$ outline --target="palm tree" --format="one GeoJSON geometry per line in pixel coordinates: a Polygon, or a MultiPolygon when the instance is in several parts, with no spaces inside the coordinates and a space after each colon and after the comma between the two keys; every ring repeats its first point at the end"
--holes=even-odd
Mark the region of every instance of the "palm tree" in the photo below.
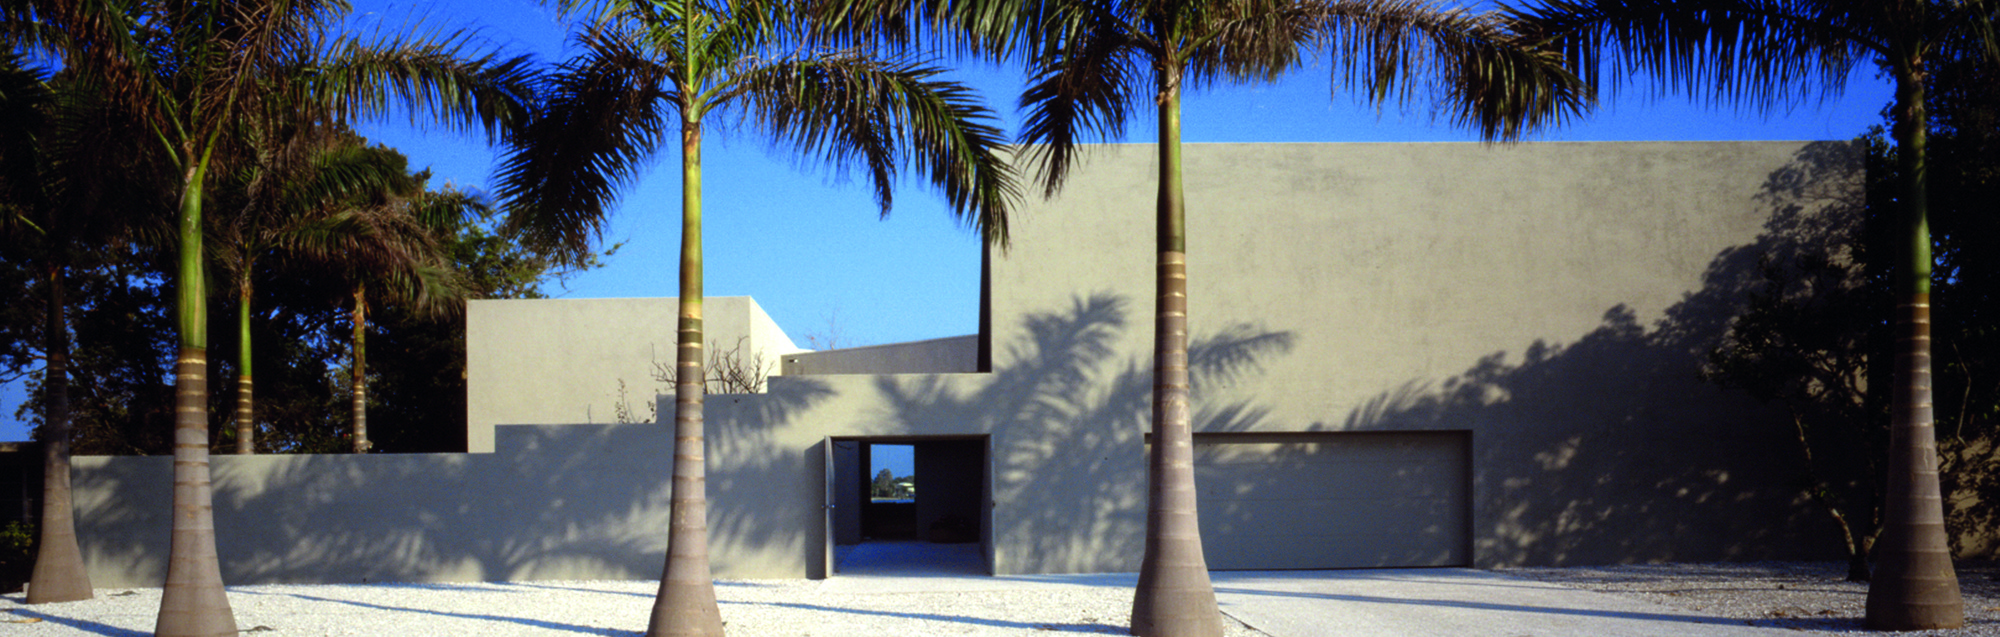
{"type": "Polygon", "coordinates": [[[6,126],[0,129],[0,210],[6,213],[0,224],[11,235],[26,235],[40,245],[48,295],[45,322],[45,408],[43,417],[44,485],[35,563],[26,602],[32,604],[88,599],[94,596],[75,535],[70,478],[71,419],[68,398],[69,325],[65,318],[65,286],[72,215],[53,214],[61,182],[54,179],[45,146],[54,141],[53,123],[57,98],[39,71],[23,67],[17,54],[0,52],[0,118],[6,126]]]}
{"type": "Polygon", "coordinates": [[[39,264],[47,296],[44,320],[45,375],[42,425],[38,429],[44,452],[43,509],[28,603],[56,602],[90,598],[93,594],[75,537],[70,482],[70,456],[75,435],[75,415],[71,405],[71,330],[68,295],[70,272],[101,263],[107,248],[146,233],[130,211],[157,206],[158,166],[139,147],[143,132],[122,119],[90,78],[67,72],[48,77],[24,64],[17,52],[0,52],[0,235],[17,241],[39,264]]]}
{"type": "Polygon", "coordinates": [[[446,241],[474,214],[491,214],[484,200],[448,186],[442,191],[426,190],[428,173],[404,174],[403,180],[385,183],[354,209],[370,226],[374,249],[345,252],[338,261],[352,287],[350,359],[351,436],[353,453],[367,453],[374,447],[368,436],[366,343],[369,289],[377,289],[377,296],[405,305],[416,318],[437,319],[462,310],[469,286],[451,264],[446,241]]]}
{"type": "Polygon", "coordinates": [[[1454,122],[1474,125],[1487,139],[1510,139],[1551,124],[1584,106],[1558,56],[1520,43],[1499,17],[1440,8],[1422,0],[963,0],[928,9],[957,33],[961,43],[992,56],[1024,60],[1032,78],[1020,101],[1028,111],[1021,137],[1041,175],[1045,194],[1055,193],[1076,161],[1080,135],[1117,137],[1142,105],[1156,109],[1159,163],[1154,371],[1146,544],[1130,628],[1134,635],[1220,635],[1221,622],[1200,544],[1193,472],[1187,349],[1187,273],[1181,155],[1181,98],[1186,91],[1229,82],[1273,82],[1320,49],[1332,57],[1334,78],[1371,101],[1409,101],[1425,88],[1444,99],[1454,122]]]}
{"type": "Polygon", "coordinates": [[[585,254],[617,192],[666,142],[672,128],[666,111],[678,116],[682,183],[674,474],[669,551],[648,635],[720,635],[722,630],[708,562],[703,437],[702,141],[707,117],[735,110],[770,137],[834,165],[863,164],[886,215],[899,162],[913,161],[944,194],[957,217],[979,228],[990,243],[1005,242],[1005,212],[1013,191],[1011,171],[999,153],[1004,139],[968,89],[939,78],[940,70],[909,58],[875,58],[855,49],[824,50],[800,17],[804,7],[786,0],[672,0],[660,3],[614,2],[599,23],[577,37],[585,53],[563,65],[525,139],[502,164],[502,192],[512,203],[509,223],[530,241],[575,256],[585,254]]]}
{"type": "Polygon", "coordinates": [[[1867,606],[1867,626],[1881,630],[1914,630],[1957,627],[1963,624],[1963,609],[1944,526],[1930,382],[1930,293],[1933,264],[1926,198],[1926,142],[1929,124],[1924,83],[1939,58],[2000,62],[2000,39],[1994,35],[2000,4],[1984,0],[1949,0],[1906,2],[1805,2],[1797,0],[1728,0],[1695,3],[1666,0],[1537,0],[1514,12],[1565,53],[1590,87],[1647,72],[1659,87],[1766,107],[1814,95],[1838,92],[1854,66],[1872,58],[1893,78],[1895,93],[1892,115],[1905,196],[1895,226],[1901,234],[1898,283],[1896,385],[1892,398],[1889,482],[1867,606]]]}
{"type": "Polygon", "coordinates": [[[237,633],[217,563],[207,455],[207,347],[202,213],[211,161],[243,114],[263,99],[327,105],[326,112],[346,116],[381,116],[392,99],[466,129],[482,125],[495,133],[520,110],[525,61],[463,56],[465,36],[377,42],[325,37],[348,7],[343,1],[166,2],[26,0],[6,3],[3,18],[10,40],[42,49],[79,73],[98,79],[131,118],[147,126],[181,176],[171,196],[178,201],[177,325],[174,511],[167,575],[155,634],[217,636],[237,633]]]}

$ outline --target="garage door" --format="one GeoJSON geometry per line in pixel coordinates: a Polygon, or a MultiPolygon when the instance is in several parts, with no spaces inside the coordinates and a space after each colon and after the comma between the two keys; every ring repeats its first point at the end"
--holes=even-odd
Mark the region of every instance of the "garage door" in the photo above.
{"type": "Polygon", "coordinates": [[[1211,569],[1232,570],[1453,566],[1469,564],[1468,432],[1201,434],[1195,436],[1201,530],[1205,555],[1211,569]]]}

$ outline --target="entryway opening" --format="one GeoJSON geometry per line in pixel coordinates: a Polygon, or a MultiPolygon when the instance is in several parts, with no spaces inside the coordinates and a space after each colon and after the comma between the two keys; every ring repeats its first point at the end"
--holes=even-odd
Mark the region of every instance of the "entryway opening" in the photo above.
{"type": "Polygon", "coordinates": [[[941,437],[845,437],[829,439],[828,511],[830,575],[983,575],[991,573],[989,439],[985,436],[949,436],[941,437]]]}

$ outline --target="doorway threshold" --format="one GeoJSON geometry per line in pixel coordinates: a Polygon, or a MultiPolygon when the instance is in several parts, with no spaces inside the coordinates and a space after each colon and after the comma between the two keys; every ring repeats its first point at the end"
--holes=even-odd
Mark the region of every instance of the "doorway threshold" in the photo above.
{"type": "Polygon", "coordinates": [[[859,544],[838,546],[836,550],[836,576],[950,577],[983,576],[988,575],[980,543],[962,543],[946,544],[909,540],[905,541],[867,541],[859,544]]]}

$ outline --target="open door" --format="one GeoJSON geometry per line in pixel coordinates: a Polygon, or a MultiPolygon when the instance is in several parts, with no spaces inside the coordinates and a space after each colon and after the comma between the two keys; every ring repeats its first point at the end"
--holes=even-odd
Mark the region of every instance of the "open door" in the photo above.
{"type": "Polygon", "coordinates": [[[823,549],[821,557],[821,578],[831,577],[835,572],[836,567],[835,548],[835,515],[837,503],[836,496],[837,477],[836,448],[835,442],[830,436],[823,438],[822,444],[824,469],[823,496],[823,549]]]}
{"type": "Polygon", "coordinates": [[[997,575],[993,536],[993,510],[997,503],[993,495],[993,470],[994,462],[991,436],[985,436],[984,441],[983,466],[984,470],[981,513],[981,542],[987,575],[997,575]]]}

